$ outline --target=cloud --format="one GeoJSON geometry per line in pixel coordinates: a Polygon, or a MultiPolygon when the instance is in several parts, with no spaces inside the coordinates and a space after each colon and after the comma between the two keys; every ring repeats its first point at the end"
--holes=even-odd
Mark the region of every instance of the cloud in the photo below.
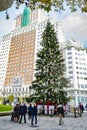
{"type": "MultiPolygon", "coordinates": [[[[71,38],[75,39],[77,41],[81,41],[86,43],[87,39],[87,13],[81,13],[81,11],[77,11],[73,13],[69,12],[70,11],[65,11],[60,13],[52,11],[50,14],[51,16],[52,14],[53,19],[55,16],[57,21],[58,20],[61,22],[65,35],[68,41],[71,38]]],[[[4,14],[0,14],[0,37],[11,32],[12,29],[13,31],[14,27],[14,22],[15,24],[14,20],[15,14],[18,13],[23,12],[23,8],[25,7],[21,7],[20,10],[16,10],[14,9],[13,11],[13,8],[11,9],[10,10],[11,13],[9,13],[10,15],[10,19],[8,20],[5,19],[5,12],[4,14]],[[13,15],[14,13],[14,17],[13,15]]]]}
{"type": "Polygon", "coordinates": [[[19,14],[21,14],[23,12],[24,6],[25,5],[20,6],[20,9],[16,10],[18,9],[15,9],[15,3],[12,7],[7,10],[10,17],[7,21],[5,17],[6,17],[5,11],[0,12],[0,38],[4,36],[3,35],[10,33],[14,28],[15,26],[15,20],[14,20],[16,15],[19,14]]]}
{"type": "Polygon", "coordinates": [[[76,13],[72,13],[63,19],[62,18],[61,24],[62,22],[63,29],[66,35],[66,37],[71,38],[71,37],[76,39],[80,41],[80,40],[83,41],[87,41],[87,13],[75,12],[76,13]]]}
{"type": "Polygon", "coordinates": [[[13,29],[13,25],[12,21],[7,22],[5,21],[1,22],[0,23],[0,30],[2,30],[0,33],[2,34],[6,33],[6,34],[12,30],[13,29]]]}
{"type": "Polygon", "coordinates": [[[5,14],[3,13],[1,18],[1,14],[0,16],[0,38],[4,36],[3,35],[10,33],[12,29],[13,31],[14,28],[14,19],[11,19],[11,18],[7,20],[6,21],[5,14]]]}

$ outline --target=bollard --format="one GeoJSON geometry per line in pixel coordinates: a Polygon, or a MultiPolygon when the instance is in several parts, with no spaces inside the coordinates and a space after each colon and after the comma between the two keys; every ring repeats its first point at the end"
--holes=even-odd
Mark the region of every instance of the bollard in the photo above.
{"type": "Polygon", "coordinates": [[[41,109],[39,109],[39,116],[41,116],[41,109]]]}
{"type": "Polygon", "coordinates": [[[76,108],[74,108],[74,116],[76,119],[76,108]]]}
{"type": "Polygon", "coordinates": [[[79,114],[79,107],[78,109],[78,116],[79,114]]]}
{"type": "Polygon", "coordinates": [[[52,116],[52,108],[51,110],[51,118],[52,116]]]}
{"type": "Polygon", "coordinates": [[[80,108],[80,117],[82,117],[82,110],[80,108]]]}

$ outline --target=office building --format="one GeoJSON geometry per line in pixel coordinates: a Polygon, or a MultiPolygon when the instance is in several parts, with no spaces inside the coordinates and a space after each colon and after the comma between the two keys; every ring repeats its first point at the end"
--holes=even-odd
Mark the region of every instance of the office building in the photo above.
{"type": "Polygon", "coordinates": [[[63,55],[65,60],[66,70],[66,77],[69,78],[71,84],[71,88],[69,88],[68,93],[73,100],[75,105],[78,106],[79,102],[83,103],[84,105],[84,107],[87,103],[87,51],[80,42],[77,42],[72,39],[70,39],[68,43],[67,41],[67,46],[64,48],[63,48],[62,52],[63,50],[63,55]]]}
{"type": "MultiPolygon", "coordinates": [[[[29,88],[30,85],[34,78],[35,68],[35,61],[37,57],[37,53],[40,48],[40,46],[41,36],[44,30],[48,20],[41,10],[39,9],[37,9],[31,12],[29,7],[25,7],[25,8],[22,15],[17,16],[15,25],[15,29],[8,34],[4,36],[3,35],[3,39],[1,43],[0,63],[1,67],[0,68],[0,86],[2,90],[2,94],[5,98],[6,97],[12,94],[16,97],[23,96],[21,97],[29,96],[29,95],[31,92],[29,88]]],[[[56,22],[50,19],[50,20],[54,26],[56,33],[57,31],[57,36],[59,40],[60,44],[61,42],[60,46],[65,43],[65,36],[63,32],[59,21],[56,22]]]]}

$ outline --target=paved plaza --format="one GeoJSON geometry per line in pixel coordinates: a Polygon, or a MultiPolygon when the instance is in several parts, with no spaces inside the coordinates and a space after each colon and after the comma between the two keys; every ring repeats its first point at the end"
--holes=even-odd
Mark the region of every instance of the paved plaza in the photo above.
{"type": "Polygon", "coordinates": [[[23,123],[23,122],[22,120],[22,124],[16,123],[10,121],[10,116],[6,116],[0,117],[0,130],[87,130],[87,112],[84,112],[82,117],[79,117],[75,118],[67,115],[64,119],[63,117],[64,124],[63,122],[63,125],[59,125],[58,122],[59,118],[58,117],[42,116],[38,116],[38,122],[37,126],[30,127],[32,126],[29,124],[31,124],[30,119],[29,121],[27,116],[27,123],[23,123]]]}

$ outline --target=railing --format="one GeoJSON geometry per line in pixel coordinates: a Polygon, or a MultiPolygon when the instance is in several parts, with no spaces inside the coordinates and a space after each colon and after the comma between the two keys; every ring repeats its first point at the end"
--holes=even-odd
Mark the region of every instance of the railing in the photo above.
{"type": "Polygon", "coordinates": [[[74,117],[77,118],[75,117],[80,116],[81,118],[82,114],[82,110],[79,108],[71,108],[69,111],[69,112],[74,113],[74,117]]]}
{"type": "MultiPolygon", "coordinates": [[[[51,117],[52,117],[56,115],[57,117],[58,114],[57,109],[41,109],[43,108],[39,109],[38,115],[41,116],[43,114],[45,114],[45,111],[50,112],[46,114],[49,115],[51,117]]],[[[72,113],[75,118],[79,116],[80,117],[82,117],[82,112],[80,108],[70,108],[68,112],[68,113],[72,113]]],[[[4,116],[11,115],[13,113],[11,111],[7,111],[5,112],[0,112],[0,116],[4,116]]],[[[64,114],[64,117],[67,115],[69,114],[64,114]]]]}
{"type": "MultiPolygon", "coordinates": [[[[39,109],[39,113],[38,113],[40,117],[43,113],[44,115],[46,110],[47,111],[51,114],[46,114],[48,115],[52,117],[52,116],[57,115],[58,115],[57,109],[41,109],[43,108],[39,109]]],[[[82,116],[82,112],[80,108],[70,108],[68,112],[69,113],[73,113],[73,115],[75,118],[79,116],[80,118],[82,116]]],[[[65,117],[67,115],[69,115],[64,113],[63,117],[64,116],[65,117]]]]}

